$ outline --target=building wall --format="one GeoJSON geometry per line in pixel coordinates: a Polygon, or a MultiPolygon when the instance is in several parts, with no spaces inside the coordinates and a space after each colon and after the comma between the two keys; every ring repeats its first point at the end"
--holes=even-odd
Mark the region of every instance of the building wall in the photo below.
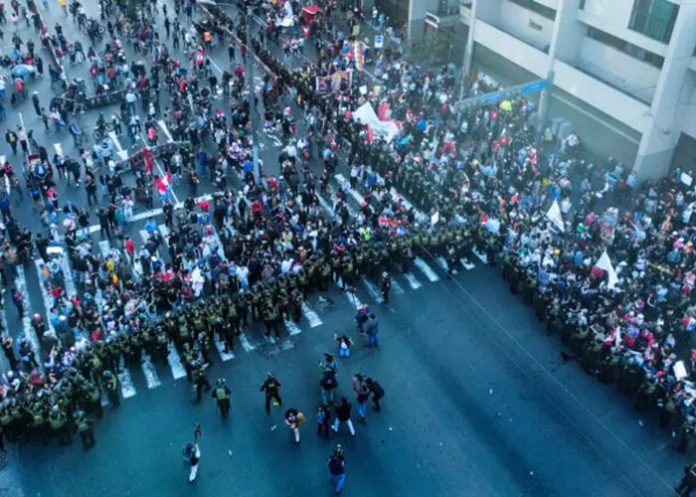
{"type": "Polygon", "coordinates": [[[501,0],[500,5],[500,15],[498,19],[498,26],[509,33],[531,45],[543,50],[547,48],[551,41],[553,26],[553,21],[534,12],[506,0],[501,0]]]}
{"type": "Polygon", "coordinates": [[[629,56],[618,50],[593,39],[586,37],[581,42],[577,65],[582,69],[596,76],[601,80],[619,88],[638,99],[646,103],[651,103],[660,72],[658,68],[629,56]]]}
{"type": "Polygon", "coordinates": [[[578,20],[628,42],[662,56],[666,55],[667,45],[652,39],[636,31],[628,29],[634,0],[586,0],[585,8],[577,11],[578,20]]]}

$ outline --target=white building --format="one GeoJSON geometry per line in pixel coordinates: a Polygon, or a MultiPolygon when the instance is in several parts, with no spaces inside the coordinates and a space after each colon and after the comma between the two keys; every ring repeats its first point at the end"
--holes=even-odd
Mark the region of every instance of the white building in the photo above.
{"type": "Polygon", "coordinates": [[[568,119],[588,146],[632,164],[641,178],[654,178],[666,174],[672,164],[694,169],[696,162],[696,0],[463,0],[460,11],[461,21],[473,31],[473,63],[509,84],[550,77],[553,84],[550,102],[550,117],[562,116],[568,119]]]}

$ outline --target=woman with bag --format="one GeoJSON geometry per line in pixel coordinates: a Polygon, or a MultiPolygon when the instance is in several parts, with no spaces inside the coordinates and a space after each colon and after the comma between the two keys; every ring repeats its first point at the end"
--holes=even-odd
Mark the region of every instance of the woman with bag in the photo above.
{"type": "Polygon", "coordinates": [[[304,414],[293,408],[291,408],[286,411],[285,416],[285,423],[292,431],[294,435],[295,444],[299,444],[300,440],[300,428],[302,424],[305,420],[304,414]]]}

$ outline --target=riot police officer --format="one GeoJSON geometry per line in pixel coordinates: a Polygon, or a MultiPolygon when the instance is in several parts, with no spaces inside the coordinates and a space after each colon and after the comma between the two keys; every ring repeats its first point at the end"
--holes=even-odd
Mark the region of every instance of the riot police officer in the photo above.
{"type": "Polygon", "coordinates": [[[94,425],[83,410],[77,410],[74,415],[75,430],[79,435],[82,441],[84,450],[87,450],[94,446],[95,443],[92,425],[94,425]]]}
{"type": "Polygon", "coordinates": [[[221,415],[223,419],[227,417],[229,413],[230,407],[230,397],[231,393],[228,387],[227,387],[223,378],[219,378],[216,383],[216,387],[212,394],[213,399],[215,399],[220,410],[221,415]]]}

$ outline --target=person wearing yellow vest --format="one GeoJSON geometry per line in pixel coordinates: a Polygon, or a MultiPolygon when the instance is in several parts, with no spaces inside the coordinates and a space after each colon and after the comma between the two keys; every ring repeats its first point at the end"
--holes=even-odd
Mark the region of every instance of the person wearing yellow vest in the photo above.
{"type": "Polygon", "coordinates": [[[83,443],[83,447],[86,451],[95,445],[94,433],[92,426],[93,422],[89,419],[84,411],[79,410],[74,413],[75,430],[79,435],[83,443]]]}
{"type": "Polygon", "coordinates": [[[66,414],[58,405],[54,405],[51,409],[48,419],[48,423],[53,436],[58,439],[59,443],[63,445],[69,445],[71,442],[71,436],[68,424],[68,419],[66,414]]]}
{"type": "Polygon", "coordinates": [[[216,387],[212,393],[212,398],[215,399],[220,410],[221,416],[224,420],[228,416],[230,409],[230,397],[231,393],[229,389],[225,384],[225,380],[221,378],[216,381],[216,387]]]}

